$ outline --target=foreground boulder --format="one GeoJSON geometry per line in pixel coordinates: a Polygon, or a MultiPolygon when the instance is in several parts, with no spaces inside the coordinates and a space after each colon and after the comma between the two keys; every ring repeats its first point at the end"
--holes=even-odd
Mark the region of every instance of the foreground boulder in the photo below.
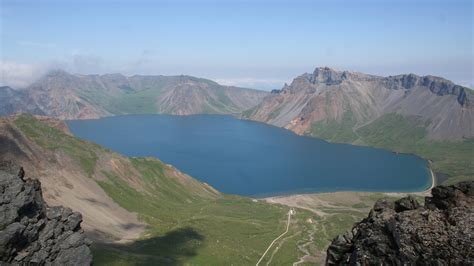
{"type": "Polygon", "coordinates": [[[92,255],[89,248],[90,242],[85,236],[80,226],[82,219],[81,214],[62,207],[55,207],[49,208],[43,200],[40,182],[36,180],[24,180],[24,170],[10,162],[0,162],[0,265],[8,264],[73,265],[90,265],[92,261],[92,255]]]}
{"type": "Polygon", "coordinates": [[[354,226],[351,231],[337,237],[333,240],[327,251],[326,265],[474,265],[474,181],[470,181],[451,186],[437,186],[432,191],[432,197],[425,197],[425,206],[421,206],[413,197],[406,197],[396,201],[379,200],[370,212],[369,216],[354,226]]]}

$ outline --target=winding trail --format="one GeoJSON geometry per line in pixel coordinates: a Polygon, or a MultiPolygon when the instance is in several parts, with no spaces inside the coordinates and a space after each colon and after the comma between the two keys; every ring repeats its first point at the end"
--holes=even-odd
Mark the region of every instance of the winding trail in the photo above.
{"type": "Polygon", "coordinates": [[[314,238],[315,230],[314,230],[309,233],[309,240],[301,245],[299,245],[297,246],[300,251],[304,253],[304,257],[303,255],[298,261],[293,263],[293,266],[296,266],[302,263],[306,262],[306,258],[307,258],[311,257],[311,255],[308,248],[307,248],[310,244],[314,243],[314,238]]]}
{"type": "Polygon", "coordinates": [[[285,232],[283,233],[272,241],[257,263],[256,262],[256,266],[258,266],[261,262],[274,243],[286,234],[288,233],[290,223],[291,219],[291,216],[293,212],[293,209],[291,209],[288,211],[288,215],[287,226],[285,232]]]}

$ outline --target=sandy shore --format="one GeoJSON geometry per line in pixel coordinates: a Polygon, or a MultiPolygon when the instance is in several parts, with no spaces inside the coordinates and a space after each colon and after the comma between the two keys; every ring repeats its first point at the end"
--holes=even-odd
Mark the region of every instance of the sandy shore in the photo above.
{"type": "Polygon", "coordinates": [[[427,189],[423,191],[417,192],[385,192],[384,194],[389,196],[402,197],[409,195],[426,196],[431,196],[431,191],[436,185],[436,178],[434,173],[432,169],[430,167],[430,171],[432,180],[430,188],[427,189]]]}
{"type": "MultiPolygon", "coordinates": [[[[277,196],[269,197],[260,199],[269,203],[286,205],[287,206],[300,208],[308,210],[319,215],[325,215],[324,211],[321,211],[321,208],[328,208],[341,209],[341,205],[350,206],[362,202],[370,203],[362,199],[373,194],[379,194],[395,198],[400,198],[409,195],[422,196],[420,197],[431,196],[431,191],[436,185],[436,178],[434,173],[430,167],[431,179],[432,179],[431,186],[427,189],[423,191],[413,192],[370,192],[348,191],[330,192],[297,194],[277,196]]],[[[373,207],[371,205],[367,207],[373,207]]]]}

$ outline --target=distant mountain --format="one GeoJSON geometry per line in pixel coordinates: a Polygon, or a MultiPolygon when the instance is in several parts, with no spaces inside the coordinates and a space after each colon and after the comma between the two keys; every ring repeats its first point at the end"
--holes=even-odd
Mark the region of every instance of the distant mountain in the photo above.
{"type": "Polygon", "coordinates": [[[442,78],[431,76],[422,77],[412,74],[385,77],[381,77],[346,71],[340,72],[326,67],[317,69],[311,74],[304,74],[294,79],[292,83],[281,90],[275,91],[255,108],[245,112],[243,117],[290,129],[300,134],[325,135],[325,128],[331,126],[335,134],[344,134],[344,140],[357,140],[356,130],[381,118],[387,117],[391,114],[406,117],[415,117],[427,123],[426,127],[429,139],[438,140],[460,140],[474,137],[474,93],[469,89],[455,84],[442,78]]]}
{"type": "Polygon", "coordinates": [[[330,141],[387,148],[395,151],[415,153],[434,161],[434,170],[455,177],[474,179],[474,165],[471,163],[474,133],[474,91],[439,77],[429,76],[422,77],[412,74],[383,77],[348,71],[338,71],[325,67],[319,67],[311,74],[306,73],[294,79],[290,85],[286,85],[280,90],[275,90],[257,106],[243,112],[241,118],[259,121],[289,129],[299,134],[321,138],[330,141]],[[445,142],[452,142],[448,146],[445,142]]]}
{"type": "Polygon", "coordinates": [[[202,114],[226,114],[239,113],[256,105],[268,94],[267,92],[236,87],[223,86],[210,80],[186,76],[141,76],[137,75],[129,77],[119,74],[93,75],[76,75],[58,70],[49,73],[25,89],[17,90],[7,87],[0,87],[0,115],[5,115],[17,112],[24,112],[55,117],[63,119],[84,119],[125,114],[174,114],[179,115],[202,114]]]}

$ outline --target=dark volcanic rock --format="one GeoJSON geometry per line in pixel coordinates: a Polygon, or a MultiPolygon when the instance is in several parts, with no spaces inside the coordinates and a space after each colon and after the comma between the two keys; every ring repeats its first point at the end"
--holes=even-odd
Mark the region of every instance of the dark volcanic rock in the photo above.
{"type": "Polygon", "coordinates": [[[470,181],[451,186],[437,186],[432,191],[432,197],[425,197],[425,206],[420,206],[413,197],[405,197],[393,203],[383,200],[377,202],[367,218],[356,224],[350,232],[333,240],[327,251],[326,265],[474,265],[474,181],[470,181]]]}
{"type": "Polygon", "coordinates": [[[43,200],[40,182],[36,180],[24,180],[24,170],[10,162],[0,162],[0,265],[10,264],[71,265],[90,265],[92,261],[92,256],[89,248],[90,242],[85,236],[80,226],[82,219],[81,214],[62,207],[55,207],[49,208],[43,200]]]}
{"type": "Polygon", "coordinates": [[[422,86],[428,88],[432,92],[439,96],[449,95],[453,95],[457,96],[457,101],[463,106],[468,106],[470,103],[466,93],[466,88],[462,87],[464,86],[457,85],[450,81],[439,77],[431,76],[418,76],[414,74],[403,74],[405,75],[392,76],[384,78],[384,82],[392,89],[411,89],[417,86],[422,86]]]}

